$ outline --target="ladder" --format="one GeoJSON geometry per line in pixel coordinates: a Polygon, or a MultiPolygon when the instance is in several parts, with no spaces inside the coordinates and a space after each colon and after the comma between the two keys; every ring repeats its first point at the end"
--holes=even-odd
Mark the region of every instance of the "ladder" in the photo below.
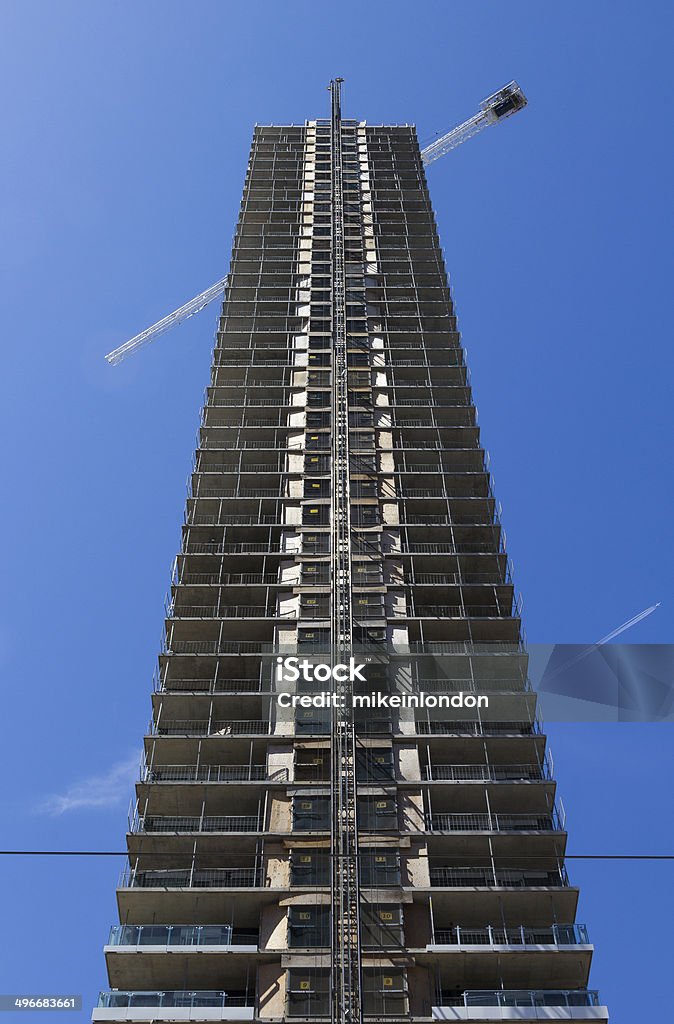
{"type": "MultiPolygon", "coordinates": [[[[332,712],[331,817],[332,864],[331,875],[332,919],[332,946],[331,1024],[362,1024],[359,896],[355,737],[351,684],[346,680],[335,685],[338,701],[332,712]]],[[[332,521],[332,638],[333,656],[336,662],[348,662],[352,649],[351,565],[346,288],[342,169],[341,78],[331,80],[331,130],[333,249],[332,289],[333,338],[332,521]]]]}

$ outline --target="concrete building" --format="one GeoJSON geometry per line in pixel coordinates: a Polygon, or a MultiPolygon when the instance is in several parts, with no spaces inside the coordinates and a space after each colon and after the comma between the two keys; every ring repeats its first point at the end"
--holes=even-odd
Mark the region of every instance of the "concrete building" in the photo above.
{"type": "Polygon", "coordinates": [[[520,619],[414,126],[370,126],[341,117],[338,82],[332,85],[332,117],[298,126],[256,126],[208,388],[153,697],[153,714],[128,842],[129,864],[118,890],[119,919],[105,948],[110,987],[94,1012],[95,1021],[193,1020],[338,1022],[608,1020],[607,1010],[587,984],[593,947],[575,918],[578,893],[563,866],[566,836],[528,670],[520,619]],[[277,658],[294,654],[323,665],[355,656],[368,681],[281,681],[277,658]],[[355,709],[351,697],[374,691],[392,696],[489,695],[494,711],[443,711],[400,699],[355,709]],[[345,699],[339,709],[280,705],[323,689],[345,699]]]}

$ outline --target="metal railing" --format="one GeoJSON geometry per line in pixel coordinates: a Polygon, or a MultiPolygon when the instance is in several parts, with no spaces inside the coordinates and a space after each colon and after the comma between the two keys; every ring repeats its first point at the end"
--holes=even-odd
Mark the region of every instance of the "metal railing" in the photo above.
{"type": "Polygon", "coordinates": [[[271,724],[269,720],[210,720],[206,719],[194,720],[161,720],[157,723],[151,722],[147,733],[151,735],[180,735],[191,734],[215,736],[246,735],[268,735],[271,730],[271,724]]]}
{"type": "Polygon", "coordinates": [[[299,584],[300,580],[299,576],[292,579],[281,579],[278,573],[247,573],[243,574],[221,573],[182,573],[176,581],[181,586],[202,585],[267,585],[282,584],[288,586],[294,586],[299,584]]]}
{"type": "Polygon", "coordinates": [[[156,833],[171,832],[253,832],[260,831],[262,827],[262,819],[260,815],[236,815],[232,816],[156,816],[138,817],[130,831],[135,832],[156,833]]]}
{"type": "Polygon", "coordinates": [[[548,763],[541,764],[503,765],[477,764],[441,765],[434,764],[425,766],[423,770],[423,778],[429,781],[440,781],[461,782],[465,781],[498,782],[545,781],[552,779],[548,763]]]}
{"type": "Polygon", "coordinates": [[[532,686],[529,678],[470,678],[453,678],[431,679],[418,677],[412,680],[409,688],[414,692],[421,690],[434,693],[459,692],[519,693],[532,692],[532,686]]]}
{"type": "Polygon", "coordinates": [[[407,616],[414,617],[424,617],[445,619],[450,618],[496,618],[503,619],[513,617],[516,609],[503,607],[490,606],[486,605],[456,605],[452,606],[436,605],[415,605],[413,609],[407,611],[407,616]]]}
{"type": "Polygon", "coordinates": [[[167,618],[201,618],[214,619],[237,618],[297,618],[297,610],[281,611],[263,606],[215,605],[184,606],[172,607],[167,609],[167,618]]]}
{"type": "Polygon", "coordinates": [[[266,884],[262,869],[254,867],[236,867],[201,869],[172,869],[139,871],[128,866],[122,873],[119,882],[119,888],[137,887],[144,888],[260,888],[266,884]]]}
{"type": "Polygon", "coordinates": [[[114,990],[99,992],[98,1008],[120,1008],[149,1007],[153,1008],[170,1007],[194,1008],[199,1007],[254,1007],[254,1000],[252,996],[232,996],[223,991],[209,990],[187,991],[183,990],[167,991],[131,991],[114,990]]]}
{"type": "Polygon", "coordinates": [[[458,721],[426,721],[420,720],[415,722],[415,730],[417,734],[426,735],[466,735],[477,736],[522,735],[526,736],[542,734],[541,724],[537,721],[529,722],[502,722],[458,721]]]}
{"type": "Polygon", "coordinates": [[[238,782],[261,781],[287,782],[290,776],[287,767],[271,771],[264,765],[156,765],[142,767],[140,781],[148,783],[181,782],[238,782]]]}
{"type": "Polygon", "coordinates": [[[562,827],[557,814],[554,810],[551,814],[511,814],[489,813],[445,813],[428,815],[426,823],[427,830],[433,832],[450,832],[455,831],[468,832],[479,831],[502,832],[525,831],[558,831],[562,827]]]}
{"type": "Polygon", "coordinates": [[[258,945],[259,932],[245,932],[235,931],[231,925],[116,925],[111,927],[108,945],[119,946],[203,946],[258,945]]]}
{"type": "Polygon", "coordinates": [[[600,1006],[599,997],[597,990],[469,990],[458,996],[440,994],[439,998],[440,1006],[491,1007],[562,1007],[566,1008],[575,1007],[600,1006]]]}
{"type": "Polygon", "coordinates": [[[155,681],[155,692],[162,691],[166,692],[181,691],[206,693],[227,692],[260,692],[271,690],[268,685],[264,686],[259,678],[247,678],[243,679],[229,678],[172,678],[162,680],[158,678],[155,681]]]}
{"type": "Polygon", "coordinates": [[[430,878],[431,886],[456,888],[469,887],[528,888],[551,888],[568,887],[569,882],[565,867],[552,871],[528,869],[497,869],[474,867],[430,867],[430,878]]]}
{"type": "Polygon", "coordinates": [[[483,928],[466,928],[458,926],[447,929],[434,929],[433,944],[448,945],[485,945],[489,946],[500,945],[579,945],[590,944],[586,925],[578,924],[559,925],[555,924],[548,928],[534,928],[523,926],[506,928],[490,926],[483,928]]]}

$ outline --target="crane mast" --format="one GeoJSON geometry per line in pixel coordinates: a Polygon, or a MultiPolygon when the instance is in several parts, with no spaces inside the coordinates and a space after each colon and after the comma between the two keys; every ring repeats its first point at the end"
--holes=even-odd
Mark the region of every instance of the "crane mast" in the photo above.
{"type": "MultiPolygon", "coordinates": [[[[356,808],[356,756],[351,684],[341,681],[337,686],[338,703],[332,710],[331,745],[331,943],[332,955],[331,1024],[360,1024],[362,1017],[360,948],[360,901],[358,871],[358,838],[356,808]]],[[[337,663],[349,661],[352,646],[351,558],[346,290],[344,230],[344,203],[342,177],[341,78],[330,82],[333,246],[332,287],[333,345],[333,409],[331,535],[333,550],[333,566],[331,624],[333,656],[337,663]]]]}

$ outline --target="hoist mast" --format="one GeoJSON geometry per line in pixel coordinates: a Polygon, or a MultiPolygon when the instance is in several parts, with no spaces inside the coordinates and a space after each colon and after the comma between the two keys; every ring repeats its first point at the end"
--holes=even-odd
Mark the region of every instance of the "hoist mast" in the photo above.
{"type": "MultiPolygon", "coordinates": [[[[352,695],[352,683],[337,683],[338,702],[332,711],[331,746],[331,943],[332,955],[331,1024],[360,1024],[362,1016],[360,947],[360,901],[358,871],[358,839],[356,809],[356,763],[352,695]]],[[[333,560],[331,638],[335,663],[348,662],[352,648],[351,557],[346,291],[343,178],[342,167],[341,78],[331,80],[331,151],[333,240],[332,295],[333,368],[332,401],[333,414],[331,532],[333,560]]]]}

